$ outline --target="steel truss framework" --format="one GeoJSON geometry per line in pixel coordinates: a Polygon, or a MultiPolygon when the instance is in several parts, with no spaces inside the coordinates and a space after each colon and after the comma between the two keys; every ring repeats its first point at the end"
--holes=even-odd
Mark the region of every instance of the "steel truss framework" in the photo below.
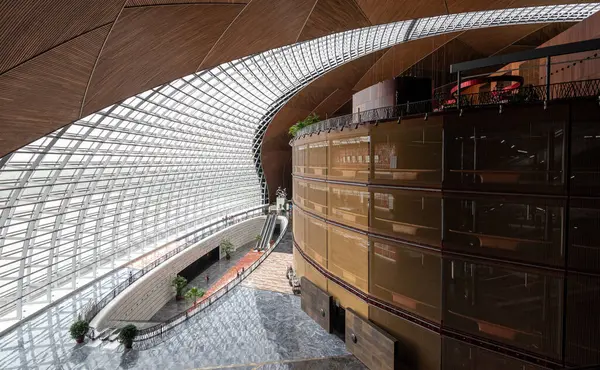
{"type": "Polygon", "coordinates": [[[182,78],[140,94],[68,125],[0,159],[0,313],[4,320],[20,320],[33,312],[28,306],[42,308],[74,289],[150,250],[225,214],[260,205],[265,201],[267,192],[260,159],[261,142],[267,126],[277,112],[293,95],[310,82],[344,63],[399,43],[450,32],[497,26],[582,20],[600,9],[600,4],[593,3],[536,7],[455,14],[399,22],[349,31],[260,53],[182,78]]]}

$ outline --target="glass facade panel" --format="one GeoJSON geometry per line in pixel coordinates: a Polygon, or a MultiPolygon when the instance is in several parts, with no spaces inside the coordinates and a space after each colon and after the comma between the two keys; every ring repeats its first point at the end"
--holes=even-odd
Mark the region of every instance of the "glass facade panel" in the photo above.
{"type": "Polygon", "coordinates": [[[447,125],[445,129],[446,153],[446,176],[444,184],[452,188],[528,192],[526,191],[554,193],[563,191],[563,146],[565,121],[567,116],[560,112],[545,112],[543,117],[526,117],[516,113],[511,116],[489,112],[480,114],[467,120],[460,119],[447,125]]]}
{"type": "Polygon", "coordinates": [[[448,197],[444,198],[445,216],[445,229],[444,248],[480,255],[562,266],[564,262],[564,248],[562,244],[564,212],[563,201],[553,200],[547,200],[531,197],[514,197],[494,198],[490,196],[482,196],[478,198],[466,198],[448,197]]]}
{"type": "Polygon", "coordinates": [[[368,271],[369,265],[368,261],[369,255],[369,248],[367,236],[356,232],[338,227],[330,224],[328,227],[328,244],[327,248],[328,258],[328,270],[350,284],[364,291],[368,291],[368,271]]]}
{"type": "Polygon", "coordinates": [[[571,166],[570,183],[570,192],[583,196],[600,195],[600,163],[597,159],[600,157],[600,126],[598,122],[600,118],[595,110],[581,109],[575,108],[573,112],[571,135],[571,151],[570,162],[571,166]]]}
{"type": "Polygon", "coordinates": [[[317,214],[323,217],[327,217],[327,208],[328,184],[325,182],[307,181],[307,199],[305,202],[306,209],[317,214]]]}
{"type": "Polygon", "coordinates": [[[307,214],[304,220],[306,231],[306,236],[305,251],[310,257],[324,268],[328,268],[328,256],[327,252],[328,246],[328,228],[326,223],[318,219],[307,214]]]}
{"type": "Polygon", "coordinates": [[[600,321],[600,287],[600,276],[589,276],[569,273],[567,283],[566,332],[565,358],[567,364],[581,366],[585,365],[588,366],[600,364],[600,321]]]}
{"type": "Polygon", "coordinates": [[[379,184],[440,187],[442,179],[442,130],[443,116],[431,117],[428,121],[414,120],[399,125],[395,123],[385,123],[371,128],[371,144],[373,148],[373,181],[379,184]]]}
{"type": "Polygon", "coordinates": [[[363,127],[342,132],[329,134],[329,171],[328,178],[330,179],[351,181],[356,182],[367,182],[369,177],[370,161],[370,157],[369,136],[367,128],[363,127]]]}
{"type": "Polygon", "coordinates": [[[376,297],[428,319],[439,323],[441,319],[441,276],[442,272],[441,255],[438,253],[408,246],[399,242],[393,242],[381,239],[369,237],[371,251],[370,256],[370,293],[376,297]]]}
{"type": "Polygon", "coordinates": [[[475,335],[485,337],[533,352],[559,359],[562,346],[562,314],[563,278],[540,272],[519,270],[513,267],[507,268],[458,260],[445,259],[443,284],[445,308],[443,315],[444,325],[475,335]]]}
{"type": "Polygon", "coordinates": [[[366,187],[343,185],[329,183],[328,186],[329,191],[328,202],[328,219],[361,229],[368,230],[368,225],[369,193],[366,187]]]}
{"type": "Polygon", "coordinates": [[[373,205],[371,216],[370,231],[403,240],[413,241],[419,243],[439,247],[441,243],[441,225],[442,215],[441,208],[442,202],[440,193],[378,188],[373,187],[370,192],[373,205]]]}
{"type": "Polygon", "coordinates": [[[318,178],[326,178],[328,174],[328,145],[329,147],[328,135],[323,133],[317,136],[308,143],[308,161],[306,171],[307,176],[318,178]]]}
{"type": "Polygon", "coordinates": [[[568,264],[570,268],[596,273],[600,273],[600,235],[598,231],[600,228],[600,200],[596,199],[582,198],[572,198],[570,203],[569,220],[569,235],[568,264]]]}

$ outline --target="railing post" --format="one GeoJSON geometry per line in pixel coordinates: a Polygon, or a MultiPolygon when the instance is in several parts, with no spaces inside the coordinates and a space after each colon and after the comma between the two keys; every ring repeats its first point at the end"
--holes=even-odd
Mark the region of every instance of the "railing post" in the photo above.
{"type": "Polygon", "coordinates": [[[549,101],[550,99],[550,85],[551,65],[551,57],[547,55],[546,60],[546,101],[549,101]]]}
{"type": "Polygon", "coordinates": [[[461,111],[460,110],[461,89],[461,73],[459,70],[457,73],[457,96],[456,100],[457,110],[461,111]]]}

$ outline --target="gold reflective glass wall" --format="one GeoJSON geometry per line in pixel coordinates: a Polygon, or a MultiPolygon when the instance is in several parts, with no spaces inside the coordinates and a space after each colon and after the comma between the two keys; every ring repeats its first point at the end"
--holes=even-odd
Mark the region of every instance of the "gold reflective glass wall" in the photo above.
{"type": "Polygon", "coordinates": [[[326,178],[328,174],[329,143],[327,134],[323,133],[315,136],[312,138],[308,137],[307,158],[306,175],[315,178],[326,178]]]}
{"type": "Polygon", "coordinates": [[[423,317],[439,323],[441,319],[441,300],[442,266],[440,253],[409,246],[405,244],[372,237],[370,237],[370,293],[374,296],[401,308],[410,311],[423,317]]]}
{"type": "Polygon", "coordinates": [[[373,148],[373,172],[372,179],[374,183],[394,185],[440,187],[442,180],[442,130],[443,116],[431,117],[428,121],[420,120],[411,120],[401,124],[393,123],[385,123],[371,128],[371,144],[373,148]]]}
{"type": "Polygon", "coordinates": [[[324,268],[328,267],[327,255],[328,256],[327,250],[328,238],[328,228],[326,223],[308,214],[304,221],[304,226],[306,230],[305,241],[305,251],[313,260],[320,264],[324,268]]]}
{"type": "Polygon", "coordinates": [[[328,188],[329,192],[328,203],[328,219],[360,229],[368,230],[369,198],[369,193],[367,187],[344,185],[329,183],[328,188]]]}
{"type": "Polygon", "coordinates": [[[371,192],[372,208],[370,222],[370,230],[375,233],[437,247],[441,246],[442,233],[441,228],[442,214],[441,210],[442,206],[441,196],[440,192],[424,192],[372,187],[371,192]]]}
{"type": "Polygon", "coordinates": [[[305,202],[306,209],[322,217],[326,218],[328,213],[327,211],[328,207],[328,185],[326,182],[312,181],[307,181],[307,198],[305,202]]]}
{"type": "Polygon", "coordinates": [[[369,178],[370,160],[370,139],[368,127],[362,127],[358,129],[347,129],[343,131],[329,134],[329,164],[328,179],[357,182],[367,182],[369,178]]]}
{"type": "Polygon", "coordinates": [[[328,228],[328,270],[345,281],[358,288],[364,291],[368,291],[368,240],[367,236],[356,232],[335,226],[330,224],[328,228]]]}

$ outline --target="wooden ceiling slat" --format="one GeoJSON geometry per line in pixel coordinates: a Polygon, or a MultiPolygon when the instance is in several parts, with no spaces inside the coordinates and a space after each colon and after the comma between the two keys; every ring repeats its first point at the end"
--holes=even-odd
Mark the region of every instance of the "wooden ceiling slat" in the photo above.
{"type": "Polygon", "coordinates": [[[366,27],[371,25],[370,21],[366,18],[364,14],[356,4],[354,0],[319,0],[310,15],[297,40],[298,41],[304,41],[351,29],[366,27]]]}
{"type": "Polygon", "coordinates": [[[100,27],[114,21],[122,7],[124,0],[83,1],[79,0],[45,0],[31,1],[21,0],[19,1],[0,1],[0,74],[54,47],[96,28],[100,27]]]}
{"type": "Polygon", "coordinates": [[[243,5],[223,5],[192,4],[188,5],[175,5],[164,7],[145,7],[125,8],[114,27],[104,48],[91,80],[83,111],[84,116],[143,91],[192,73],[225,29],[244,7],[243,5]]]}
{"type": "Polygon", "coordinates": [[[205,59],[199,66],[197,70],[202,70],[216,66],[225,62],[233,60],[249,55],[293,43],[295,42],[317,0],[291,0],[277,1],[276,6],[272,0],[254,0],[249,3],[225,32],[205,59]]]}
{"type": "Polygon", "coordinates": [[[100,49],[110,29],[110,25],[96,29],[60,45],[22,65],[16,67],[0,76],[0,122],[1,126],[0,143],[0,157],[5,155],[69,123],[78,118],[82,99],[91,72],[100,49]]]}
{"type": "Polygon", "coordinates": [[[203,3],[209,3],[232,4],[246,4],[251,0],[127,0],[125,7],[147,6],[164,5],[182,4],[203,3]]]}
{"type": "MultiPolygon", "coordinates": [[[[373,25],[387,23],[404,20],[447,14],[447,11],[444,0],[356,0],[357,4],[361,7],[373,25]]],[[[480,0],[468,0],[471,1],[482,1],[480,0]]]]}

